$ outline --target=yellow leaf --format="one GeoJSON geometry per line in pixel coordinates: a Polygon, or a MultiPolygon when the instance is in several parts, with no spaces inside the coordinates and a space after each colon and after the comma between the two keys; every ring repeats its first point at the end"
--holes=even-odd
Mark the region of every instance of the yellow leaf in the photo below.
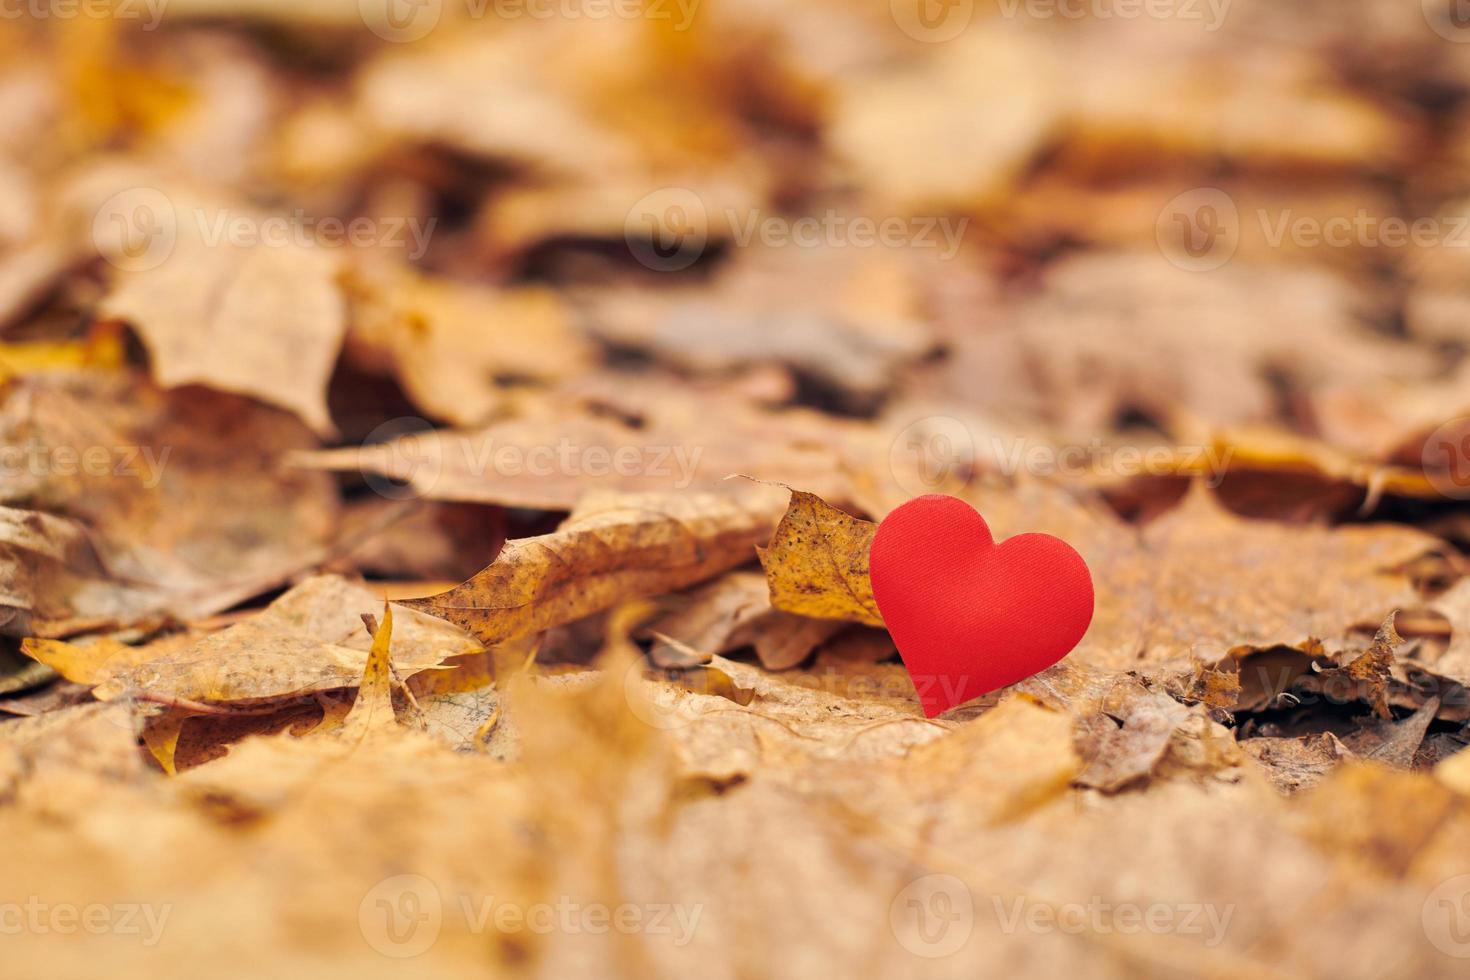
{"type": "Polygon", "coordinates": [[[768,546],[759,552],[770,590],[773,607],[813,618],[845,620],[876,626],[883,626],[869,579],[868,553],[877,525],[853,517],[837,509],[811,493],[793,490],[789,507],[768,546]]]}
{"type": "Polygon", "coordinates": [[[0,344],[0,379],[47,372],[74,370],[80,368],[120,369],[126,360],[120,332],[115,329],[99,329],[92,335],[82,340],[21,342],[0,344]]]}
{"type": "Polygon", "coordinates": [[[24,640],[21,649],[25,654],[50,667],[68,681],[84,684],[98,684],[121,668],[140,661],[127,662],[128,652],[136,650],[110,637],[102,637],[86,644],[77,644],[31,637],[24,640]]]}
{"type": "MultiPolygon", "coordinates": [[[[379,601],[368,588],[336,576],[318,576],[301,583],[262,611],[216,633],[194,639],[167,654],[104,677],[95,694],[104,700],[132,690],[166,700],[203,701],[213,703],[288,698],[355,686],[363,674],[365,662],[371,657],[359,616],[364,609],[375,608],[379,601]]],[[[398,641],[398,665],[405,675],[436,667],[447,658],[479,652],[472,639],[439,620],[416,613],[401,613],[398,641]]]]}
{"type": "Polygon", "coordinates": [[[380,625],[375,633],[355,703],[342,725],[342,735],[346,738],[361,738],[372,732],[393,728],[396,724],[391,695],[392,665],[390,650],[393,625],[392,607],[385,603],[380,625]]]}
{"type": "Polygon", "coordinates": [[[145,720],[142,732],[142,737],[145,745],[169,776],[177,775],[175,758],[183,725],[189,716],[189,711],[175,709],[168,709],[145,720]]]}

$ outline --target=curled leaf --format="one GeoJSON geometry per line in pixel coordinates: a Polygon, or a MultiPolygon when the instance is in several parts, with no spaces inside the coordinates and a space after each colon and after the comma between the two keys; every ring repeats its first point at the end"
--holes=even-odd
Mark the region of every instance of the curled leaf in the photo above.
{"type": "Polygon", "coordinates": [[[780,504],[768,487],[750,487],[731,494],[606,496],[589,498],[556,532],[507,542],[495,561],[466,582],[448,592],[403,604],[442,618],[471,631],[487,645],[546,630],[635,599],[681,589],[748,561],[775,523],[780,504]]]}

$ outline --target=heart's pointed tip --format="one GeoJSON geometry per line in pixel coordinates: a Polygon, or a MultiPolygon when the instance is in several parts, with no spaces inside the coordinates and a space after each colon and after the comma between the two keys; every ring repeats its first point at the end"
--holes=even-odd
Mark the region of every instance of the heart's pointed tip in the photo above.
{"type": "Polygon", "coordinates": [[[920,706],[927,719],[933,719],[959,706],[969,700],[969,697],[957,700],[940,697],[938,698],[920,698],[920,706]]]}

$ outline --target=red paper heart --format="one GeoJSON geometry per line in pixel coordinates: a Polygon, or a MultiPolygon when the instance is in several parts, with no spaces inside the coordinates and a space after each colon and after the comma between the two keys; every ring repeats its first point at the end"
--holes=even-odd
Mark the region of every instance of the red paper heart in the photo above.
{"type": "Polygon", "coordinates": [[[1083,558],[1065,541],[1040,533],[1023,533],[996,544],[983,517],[972,506],[952,496],[930,495],[913,499],[891,512],[880,524],[870,548],[870,572],[876,603],[918,692],[925,715],[932,717],[963,702],[1031,676],[1064,658],[1084,636],[1093,615],[1094,597],[1091,576],[1083,558]]]}

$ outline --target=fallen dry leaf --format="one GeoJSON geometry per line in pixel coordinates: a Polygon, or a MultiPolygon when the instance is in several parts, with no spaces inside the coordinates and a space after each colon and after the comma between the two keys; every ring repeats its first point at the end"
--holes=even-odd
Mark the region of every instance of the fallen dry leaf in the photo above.
{"type": "Polygon", "coordinates": [[[366,349],[358,354],[365,360],[386,361],[410,397],[426,415],[458,425],[472,425],[486,421],[506,405],[507,397],[501,383],[523,383],[528,380],[555,381],[585,371],[592,357],[586,340],[573,329],[570,313],[554,292],[542,289],[492,290],[412,275],[408,270],[374,264],[351,274],[351,343],[366,349]]]}
{"type": "Polygon", "coordinates": [[[53,547],[53,557],[71,569],[72,585],[58,581],[46,591],[57,624],[31,630],[43,636],[66,632],[63,605],[75,604],[75,617],[112,619],[126,626],[127,619],[169,613],[185,617],[207,615],[276,586],[325,554],[338,513],[338,492],[322,474],[291,473],[280,466],[286,452],[312,444],[312,434],[288,414],[235,396],[198,389],[163,393],[135,376],[86,370],[26,378],[9,386],[0,405],[0,434],[18,449],[12,476],[0,485],[0,500],[13,506],[39,508],[75,526],[72,545],[53,547]],[[114,596],[80,586],[85,579],[117,579],[121,587],[114,596]]]}
{"type": "Polygon", "coordinates": [[[440,595],[404,603],[409,607],[439,616],[467,629],[488,645],[542,631],[612,607],[625,599],[647,597],[686,587],[754,558],[754,549],[776,523],[781,491],[766,487],[745,487],[729,494],[701,496],[593,496],[584,501],[558,530],[550,534],[508,542],[494,562],[459,587],[440,595]]]}
{"type": "Polygon", "coordinates": [[[110,575],[99,559],[85,528],[76,522],[41,512],[0,506],[0,565],[4,574],[4,588],[0,592],[0,629],[8,636],[63,635],[83,630],[105,628],[160,613],[168,602],[165,592],[114,580],[109,588],[110,575]]]}
{"type": "Polygon", "coordinates": [[[1107,632],[1090,632],[1078,654],[1086,660],[1115,665],[1146,663],[1184,655],[1214,662],[1235,646],[1297,645],[1311,638],[1338,638],[1362,622],[1377,622],[1395,607],[1412,603],[1417,595],[1404,568],[1414,559],[1441,546],[1436,539],[1413,530],[1387,525],[1300,527],[1245,520],[1228,513],[1201,487],[1196,486],[1179,507],[1144,529],[1141,551],[1120,565],[1093,563],[1094,580],[1105,590],[1136,597],[1134,608],[1152,610],[1132,623],[1107,623],[1107,632]],[[1130,573],[1141,566],[1150,569],[1146,577],[1130,573]]]}
{"type": "Polygon", "coordinates": [[[868,448],[871,436],[846,423],[807,412],[765,410],[740,399],[722,398],[715,404],[686,390],[662,391],[655,385],[640,394],[631,378],[612,377],[591,391],[553,391],[531,398],[525,412],[472,430],[436,430],[405,419],[391,420],[381,431],[382,438],[360,446],[292,454],[290,462],[303,468],[328,470],[407,484],[384,489],[384,495],[569,511],[588,490],[640,493],[719,492],[726,477],[740,473],[757,477],[803,475],[807,483],[836,497],[849,494],[846,459],[868,448]],[[720,412],[721,425],[714,429],[699,420],[714,407],[720,412]]]}
{"type": "Polygon", "coordinates": [[[874,598],[868,572],[868,552],[877,526],[840,511],[811,493],[792,489],[789,506],[769,544],[759,552],[769,585],[773,607],[815,618],[840,619],[881,627],[883,621],[874,598]]]}
{"type": "MultiPolygon", "coordinates": [[[[647,352],[681,369],[715,375],[755,365],[776,364],[788,367],[801,379],[833,395],[840,406],[857,411],[871,410],[893,386],[903,370],[915,364],[936,345],[919,318],[921,300],[913,256],[888,250],[859,252],[834,248],[801,250],[793,257],[786,248],[742,248],[738,261],[724,268],[715,282],[682,292],[664,291],[655,295],[631,287],[581,298],[587,327],[595,336],[618,347],[647,352]]],[[[958,248],[958,242],[935,242],[936,248],[958,248]]]]}
{"type": "Polygon", "coordinates": [[[71,177],[64,194],[73,222],[90,230],[89,246],[106,256],[114,282],[97,306],[97,315],[129,323],[149,350],[153,377],[166,388],[198,383],[253,397],[292,411],[318,433],[335,432],[326,403],[327,386],[347,327],[347,303],[339,280],[344,270],[343,253],[316,241],[316,226],[299,215],[273,213],[253,207],[226,192],[206,190],[154,170],[111,161],[71,177]]]}
{"type": "Polygon", "coordinates": [[[734,571],[673,600],[674,609],[648,624],[647,633],[655,639],[648,656],[655,665],[665,668],[688,667],[709,662],[711,655],[723,655],[746,646],[753,647],[762,665],[774,671],[796,666],[840,629],[841,623],[795,615],[772,607],[765,577],[754,571],[734,571]]]}
{"type": "MultiPolygon", "coordinates": [[[[353,686],[361,675],[370,641],[360,616],[382,605],[371,590],[333,575],[308,579],[250,619],[186,644],[168,643],[152,657],[143,652],[116,655],[78,671],[79,653],[64,644],[33,645],[29,651],[70,678],[96,684],[95,695],[105,700],[133,694],[159,699],[206,704],[288,698],[353,686]]],[[[459,630],[424,614],[402,613],[399,622],[394,664],[405,674],[438,666],[446,659],[476,651],[479,647],[459,630]]]]}
{"type": "Polygon", "coordinates": [[[299,246],[193,247],[181,243],[180,250],[152,272],[131,273],[104,302],[103,313],[133,325],[150,349],[156,379],[167,388],[197,383],[256,397],[295,412],[317,432],[334,431],[324,397],[346,326],[345,302],[335,282],[340,263],[320,250],[299,246]],[[293,355],[287,360],[278,355],[288,346],[293,355]]]}
{"type": "Polygon", "coordinates": [[[979,408],[1051,420],[1084,437],[1097,433],[1120,412],[1133,411],[1164,424],[1187,428],[1190,420],[1232,426],[1273,420],[1278,411],[1271,378],[1285,375],[1303,389],[1334,382],[1364,389],[1406,375],[1425,379],[1436,362],[1421,349],[1377,336],[1359,314],[1362,301],[1348,279],[1314,267],[1251,266],[1235,262],[1202,277],[1142,251],[1087,253],[1047,267],[1043,289],[975,309],[971,304],[954,312],[957,330],[981,331],[972,342],[959,344],[949,365],[941,365],[940,382],[952,400],[979,408]],[[1188,334],[1178,331],[1180,321],[1192,324],[1188,334]]]}

